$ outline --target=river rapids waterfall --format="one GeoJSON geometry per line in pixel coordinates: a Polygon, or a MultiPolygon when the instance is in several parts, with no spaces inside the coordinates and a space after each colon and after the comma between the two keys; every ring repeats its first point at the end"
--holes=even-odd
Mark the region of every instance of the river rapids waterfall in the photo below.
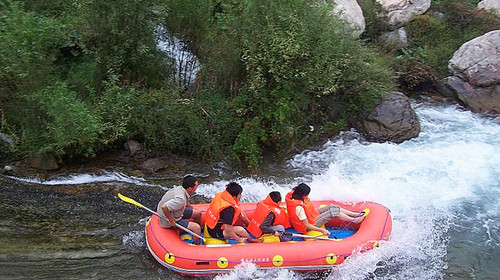
{"type": "MultiPolygon", "coordinates": [[[[500,279],[500,233],[499,229],[500,181],[500,118],[475,114],[458,106],[433,104],[427,100],[413,104],[421,123],[422,130],[418,138],[399,144],[366,142],[354,131],[346,132],[324,144],[320,149],[303,152],[294,156],[278,168],[274,166],[262,175],[257,176],[235,175],[233,171],[221,168],[217,171],[219,176],[204,179],[197,192],[209,199],[224,188],[228,181],[238,181],[243,187],[243,202],[254,202],[264,198],[270,190],[279,190],[283,195],[300,182],[307,182],[312,188],[311,199],[333,199],[343,201],[374,201],[387,206],[391,211],[393,219],[393,230],[389,241],[383,241],[378,249],[354,255],[328,273],[318,275],[302,274],[282,269],[260,271],[254,264],[246,263],[230,274],[215,276],[218,280],[241,279],[493,279],[500,279]]],[[[141,216],[133,216],[130,226],[120,229],[121,243],[116,250],[122,253],[104,253],[94,258],[109,259],[109,270],[102,269],[94,273],[90,264],[87,271],[78,272],[87,279],[113,279],[120,275],[128,279],[184,279],[157,264],[148,253],[144,243],[143,228],[147,214],[135,209],[141,216]],[[117,258],[116,254],[130,255],[127,267],[136,266],[120,274],[122,258],[117,258]]],[[[171,188],[175,183],[167,185],[115,172],[98,174],[76,174],[69,177],[47,180],[11,177],[16,181],[50,188],[55,185],[92,184],[105,184],[110,181],[136,185],[142,190],[171,188]]],[[[8,256],[1,254],[1,270],[23,267],[6,260],[8,256]]],[[[33,271],[34,279],[54,279],[49,271],[38,277],[33,271]]],[[[21,279],[14,277],[15,273],[3,274],[4,278],[21,279]]],[[[56,256],[51,256],[42,261],[49,262],[56,256]]],[[[67,273],[69,269],[63,269],[60,273],[67,273]]],[[[74,213],[74,219],[78,219],[78,213],[74,213]]]]}

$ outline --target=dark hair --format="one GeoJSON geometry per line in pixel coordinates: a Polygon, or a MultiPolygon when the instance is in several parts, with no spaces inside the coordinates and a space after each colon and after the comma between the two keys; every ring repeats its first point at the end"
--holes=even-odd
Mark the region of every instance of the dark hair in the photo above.
{"type": "Polygon", "coordinates": [[[226,191],[230,192],[228,193],[235,197],[242,193],[243,189],[242,188],[238,183],[234,182],[230,182],[226,187],[226,191]]]}
{"type": "Polygon", "coordinates": [[[182,185],[184,189],[188,189],[190,187],[194,187],[195,184],[197,180],[197,178],[193,176],[189,175],[188,175],[186,176],[185,176],[182,182],[182,185]]]}
{"type": "Polygon", "coordinates": [[[293,191],[292,198],[295,199],[301,199],[301,200],[310,193],[311,189],[307,184],[303,183],[300,184],[294,188],[294,193],[293,191]]]}
{"type": "Polygon", "coordinates": [[[281,196],[280,192],[276,191],[273,191],[269,193],[270,198],[275,202],[277,203],[281,202],[282,197],[281,196]]]}

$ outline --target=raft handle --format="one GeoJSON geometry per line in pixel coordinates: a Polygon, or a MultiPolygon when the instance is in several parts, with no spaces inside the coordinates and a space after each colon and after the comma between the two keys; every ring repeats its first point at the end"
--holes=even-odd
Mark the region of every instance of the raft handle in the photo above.
{"type": "Polygon", "coordinates": [[[211,263],[208,261],[198,261],[197,260],[196,265],[208,265],[211,263]]]}

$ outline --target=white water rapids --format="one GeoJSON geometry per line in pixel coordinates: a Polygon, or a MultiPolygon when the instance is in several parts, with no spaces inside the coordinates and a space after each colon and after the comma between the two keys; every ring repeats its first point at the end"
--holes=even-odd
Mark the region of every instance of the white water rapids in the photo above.
{"type": "MultiPolygon", "coordinates": [[[[445,277],[451,279],[492,279],[500,277],[498,265],[500,253],[499,213],[500,169],[500,118],[493,119],[477,115],[456,107],[443,106],[417,105],[416,110],[421,122],[422,131],[419,137],[398,145],[389,143],[368,143],[360,141],[358,137],[341,137],[348,140],[329,141],[320,151],[309,151],[295,156],[288,164],[291,168],[304,174],[301,178],[294,178],[295,183],[302,182],[309,183],[312,189],[311,198],[356,201],[369,200],[378,202],[391,209],[393,218],[393,230],[390,240],[377,249],[348,259],[326,278],[331,279],[437,279],[445,277]]],[[[272,189],[277,189],[285,193],[291,186],[278,186],[272,182],[245,178],[238,181],[244,186],[244,196],[253,201],[261,199],[272,189]]],[[[217,277],[222,280],[237,279],[244,275],[254,279],[303,279],[303,275],[298,274],[281,276],[275,272],[268,274],[256,271],[251,264],[230,275],[217,277]]],[[[200,192],[214,193],[221,190],[221,186],[215,190],[210,186],[205,186],[200,192]]]]}
{"type": "MultiPolygon", "coordinates": [[[[308,183],[312,187],[311,199],[333,199],[345,201],[373,201],[383,204],[391,210],[393,219],[393,230],[389,241],[381,243],[381,247],[362,254],[355,254],[322,278],[332,279],[500,279],[500,241],[499,220],[500,190],[500,119],[478,115],[454,106],[442,105],[416,104],[415,109],[421,122],[422,131],[418,138],[400,144],[364,142],[355,132],[347,132],[338,139],[327,142],[320,151],[306,151],[295,156],[287,162],[285,174],[295,174],[288,177],[282,173],[276,176],[290,184],[277,183],[274,177],[259,177],[229,178],[243,185],[243,201],[257,201],[264,198],[270,190],[279,190],[283,195],[300,182],[308,183]]],[[[248,279],[307,279],[310,275],[299,274],[286,270],[260,271],[252,264],[246,264],[230,274],[217,276],[217,280],[248,279]]],[[[46,182],[32,182],[52,185],[60,183],[65,184],[101,181],[120,181],[156,187],[136,178],[111,173],[98,176],[84,174],[46,182]]],[[[197,192],[209,197],[222,190],[228,181],[216,181],[202,184],[197,192]]],[[[143,239],[142,233],[127,237],[127,244],[135,245],[129,239],[143,239]]]]}

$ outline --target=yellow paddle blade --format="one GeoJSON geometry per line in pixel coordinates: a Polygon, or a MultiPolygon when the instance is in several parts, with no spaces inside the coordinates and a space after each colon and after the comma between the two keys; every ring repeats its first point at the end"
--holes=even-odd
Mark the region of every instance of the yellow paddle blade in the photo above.
{"type": "Polygon", "coordinates": [[[118,193],[118,197],[122,200],[126,202],[130,203],[142,208],[143,206],[143,205],[134,200],[123,195],[122,194],[118,193]]]}

